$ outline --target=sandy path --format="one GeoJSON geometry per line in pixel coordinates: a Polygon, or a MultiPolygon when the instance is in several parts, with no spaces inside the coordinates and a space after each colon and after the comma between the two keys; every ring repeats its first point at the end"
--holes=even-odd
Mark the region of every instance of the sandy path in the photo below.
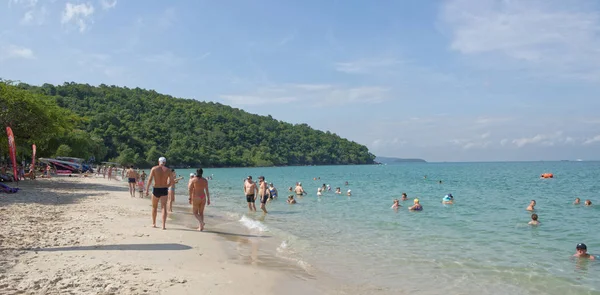
{"type": "Polygon", "coordinates": [[[213,234],[201,233],[185,227],[167,223],[167,231],[151,228],[149,199],[131,199],[123,183],[109,182],[102,179],[72,178],[44,179],[19,184],[23,191],[10,195],[0,195],[0,294],[262,294],[281,294],[282,286],[286,281],[295,288],[284,293],[291,294],[315,294],[315,290],[309,291],[303,289],[304,283],[292,280],[287,276],[274,270],[238,264],[231,261],[223,250],[223,243],[213,234]]]}

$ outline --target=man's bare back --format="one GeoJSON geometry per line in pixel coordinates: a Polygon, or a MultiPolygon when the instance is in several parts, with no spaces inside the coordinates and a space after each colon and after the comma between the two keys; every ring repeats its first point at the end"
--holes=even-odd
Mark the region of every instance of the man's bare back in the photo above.
{"type": "Polygon", "coordinates": [[[163,230],[166,229],[165,224],[166,224],[167,212],[166,208],[167,198],[162,198],[168,196],[168,188],[173,182],[171,170],[165,166],[166,160],[163,156],[159,160],[159,165],[152,168],[150,174],[148,182],[146,189],[146,195],[150,194],[149,193],[149,188],[153,181],[154,181],[152,204],[153,209],[152,212],[153,227],[155,227],[158,203],[160,201],[162,209],[162,216],[163,230]]]}
{"type": "Polygon", "coordinates": [[[131,168],[127,170],[126,175],[127,178],[137,178],[137,173],[131,168]]]}

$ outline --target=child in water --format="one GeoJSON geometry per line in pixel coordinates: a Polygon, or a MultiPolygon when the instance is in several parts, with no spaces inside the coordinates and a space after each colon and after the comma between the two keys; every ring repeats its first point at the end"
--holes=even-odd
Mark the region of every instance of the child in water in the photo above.
{"type": "Polygon", "coordinates": [[[592,204],[591,200],[587,199],[589,200],[586,200],[584,204],[586,205],[584,206],[591,206],[592,204]]]}
{"type": "Polygon", "coordinates": [[[580,198],[576,198],[573,204],[578,205],[580,204],[580,198]]]}
{"type": "Polygon", "coordinates": [[[419,199],[415,198],[417,199],[414,199],[414,205],[408,208],[408,210],[413,211],[421,211],[423,209],[421,204],[419,203],[419,199]]]}
{"type": "Polygon", "coordinates": [[[534,208],[536,204],[536,201],[535,200],[531,200],[530,204],[529,205],[526,210],[528,211],[532,211],[536,210],[534,208]]]}
{"type": "Polygon", "coordinates": [[[390,207],[393,209],[397,209],[402,206],[399,204],[399,200],[397,199],[396,198],[393,202],[393,205],[390,207]]]}
{"type": "Polygon", "coordinates": [[[341,188],[339,187],[337,187],[335,193],[337,194],[341,194],[341,188]]]}
{"type": "Polygon", "coordinates": [[[406,201],[408,198],[407,199],[407,194],[406,193],[402,193],[402,201],[406,201]]]}
{"type": "Polygon", "coordinates": [[[289,195],[287,201],[287,203],[292,204],[296,204],[296,200],[295,200],[293,195],[289,195]]]}
{"type": "Polygon", "coordinates": [[[541,223],[538,220],[538,215],[534,213],[534,214],[531,215],[531,219],[533,219],[527,224],[532,225],[538,225],[541,223]]]}

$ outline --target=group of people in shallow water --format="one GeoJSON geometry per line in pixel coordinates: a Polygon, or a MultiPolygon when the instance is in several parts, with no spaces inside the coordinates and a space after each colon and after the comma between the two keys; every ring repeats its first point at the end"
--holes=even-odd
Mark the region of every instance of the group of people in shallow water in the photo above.
{"type": "MultiPolygon", "coordinates": [[[[586,258],[593,260],[595,260],[595,256],[591,255],[587,253],[587,247],[584,243],[576,244],[576,252],[574,255],[575,257],[586,258]]],[[[413,201],[414,205],[407,208],[412,211],[419,211],[424,210],[417,197],[413,201]]],[[[454,197],[449,193],[442,198],[442,204],[454,204],[454,197]]],[[[527,224],[536,226],[540,224],[539,219],[538,221],[539,216],[534,212],[531,216],[531,221],[527,224]]],[[[399,199],[394,199],[391,208],[396,210],[402,207],[399,199]]],[[[531,200],[530,203],[526,209],[528,211],[535,211],[536,202],[535,200],[531,200]]],[[[402,192],[402,196],[401,200],[404,201],[408,200],[407,194],[402,192]]],[[[591,206],[592,202],[589,199],[584,202],[585,206],[591,206]]],[[[576,198],[573,204],[576,205],[580,205],[580,198],[576,198]]]]}
{"type": "MultiPolygon", "coordinates": [[[[162,228],[166,230],[167,204],[169,192],[174,190],[175,184],[183,178],[176,178],[173,170],[166,167],[166,158],[160,157],[157,166],[152,167],[146,188],[146,196],[148,196],[150,184],[154,181],[152,195],[152,226],[156,227],[157,208],[159,200],[162,208],[162,228]]],[[[190,174],[190,179],[188,183],[189,198],[188,200],[192,207],[193,214],[198,221],[198,230],[202,231],[205,225],[204,220],[204,207],[210,205],[210,197],[207,179],[202,176],[203,170],[199,169],[194,173],[190,174]]],[[[249,211],[256,211],[255,201],[260,199],[260,208],[264,214],[268,213],[266,206],[267,202],[277,198],[278,192],[273,183],[267,184],[264,176],[258,176],[258,184],[254,182],[251,175],[244,179],[243,189],[249,211]]],[[[595,260],[595,256],[587,253],[587,246],[583,243],[578,243],[576,247],[576,253],[572,256],[595,260]]],[[[296,196],[303,196],[308,194],[303,187],[301,182],[297,182],[295,188],[289,187],[289,192],[294,192],[296,196]]],[[[412,206],[407,208],[411,211],[422,211],[423,207],[418,198],[414,198],[412,206]]],[[[442,198],[442,204],[454,204],[454,196],[449,193],[442,198]]],[[[331,191],[331,185],[324,184],[317,189],[317,195],[321,196],[325,191],[331,191]]],[[[137,180],[136,173],[131,166],[127,173],[130,184],[132,179],[137,180]]],[[[539,225],[539,216],[534,212],[528,225],[539,225]]],[[[401,207],[399,199],[394,199],[391,208],[396,210],[401,207]]],[[[287,199],[288,204],[297,204],[294,194],[290,194],[287,199]]],[[[535,211],[536,201],[532,199],[526,210],[535,211]]],[[[401,201],[407,201],[408,197],[406,193],[402,193],[401,201]]],[[[585,206],[591,206],[592,202],[588,199],[584,202],[585,206]]],[[[341,187],[336,187],[335,194],[341,194],[341,187]]],[[[576,198],[573,204],[580,205],[580,198],[576,198]]],[[[350,188],[345,195],[352,196],[350,188]]],[[[172,200],[170,206],[172,212],[172,200]]],[[[346,180],[345,185],[349,185],[346,180]]]]}

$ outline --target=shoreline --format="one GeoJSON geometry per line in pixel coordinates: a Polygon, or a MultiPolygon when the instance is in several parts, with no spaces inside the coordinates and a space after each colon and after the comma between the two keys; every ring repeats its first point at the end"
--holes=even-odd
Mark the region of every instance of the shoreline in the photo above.
{"type": "Polygon", "coordinates": [[[270,260],[267,253],[256,251],[256,244],[250,241],[261,238],[243,232],[242,226],[224,219],[214,218],[209,206],[207,213],[207,229],[200,233],[189,223],[196,220],[190,214],[183,211],[174,212],[173,218],[168,218],[166,231],[151,227],[149,199],[131,198],[122,182],[110,181],[100,178],[56,178],[19,182],[20,191],[16,194],[0,194],[0,211],[3,217],[0,222],[0,288],[11,294],[23,293],[46,294],[72,293],[78,294],[171,294],[203,293],[230,294],[323,294],[317,287],[317,281],[293,273],[294,267],[284,263],[273,254],[270,260]]]}

